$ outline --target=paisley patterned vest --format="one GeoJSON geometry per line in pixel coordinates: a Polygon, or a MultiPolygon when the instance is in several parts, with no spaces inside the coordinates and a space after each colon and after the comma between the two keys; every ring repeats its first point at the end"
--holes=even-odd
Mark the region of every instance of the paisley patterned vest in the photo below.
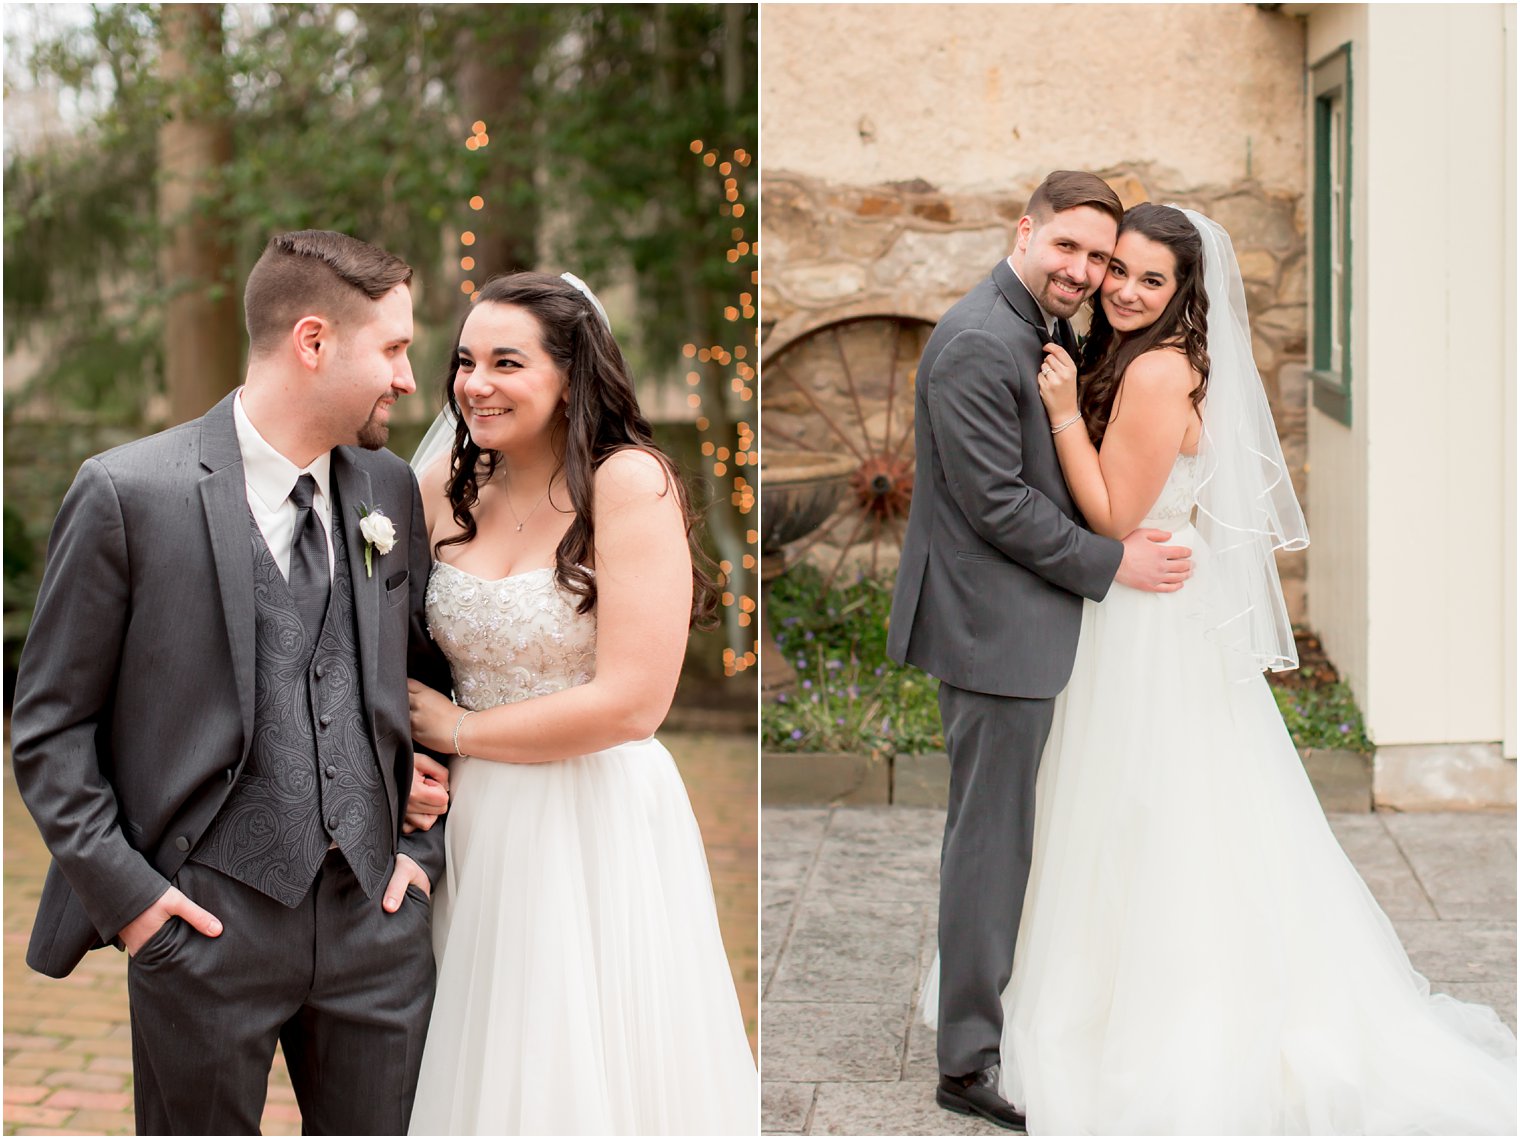
{"type": "Polygon", "coordinates": [[[340,503],[332,486],[334,576],[325,618],[315,645],[311,643],[286,582],[250,512],[254,569],[256,632],[254,741],[247,761],[224,805],[190,856],[291,907],[298,905],[309,889],[328,848],[340,848],[366,894],[375,898],[390,876],[396,832],[368,724],[361,685],[355,612],[340,503]]]}

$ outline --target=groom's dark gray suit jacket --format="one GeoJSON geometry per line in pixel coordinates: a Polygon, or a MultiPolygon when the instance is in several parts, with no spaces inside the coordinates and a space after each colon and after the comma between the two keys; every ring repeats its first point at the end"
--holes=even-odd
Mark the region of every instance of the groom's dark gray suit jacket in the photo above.
{"type": "MultiPolygon", "coordinates": [[[[47,567],[18,673],[12,722],[14,768],[18,786],[53,855],[28,949],[28,965],[50,976],[64,976],[160,896],[227,799],[249,755],[254,726],[255,599],[245,478],[230,395],[199,419],[86,460],[62,504],[50,541],[47,567]]],[[[363,702],[400,851],[413,857],[435,883],[443,868],[442,827],[401,837],[398,826],[411,785],[412,751],[406,682],[409,675],[447,693],[449,666],[426,634],[424,603],[430,560],[418,486],[407,464],[388,452],[339,446],[332,453],[332,474],[345,512],[331,521],[344,527],[354,593],[363,702]],[[399,540],[366,574],[357,505],[375,507],[393,521],[399,540]]]]}
{"type": "Polygon", "coordinates": [[[1083,598],[1103,599],[1122,559],[1122,544],[1086,530],[1063,477],[1036,379],[1047,337],[1042,311],[1005,259],[937,323],[918,366],[915,399],[916,480],[892,608],[887,652],[896,660],[917,666],[955,687],[994,695],[1051,698],[1065,686],[1073,666],[1083,598]]]}

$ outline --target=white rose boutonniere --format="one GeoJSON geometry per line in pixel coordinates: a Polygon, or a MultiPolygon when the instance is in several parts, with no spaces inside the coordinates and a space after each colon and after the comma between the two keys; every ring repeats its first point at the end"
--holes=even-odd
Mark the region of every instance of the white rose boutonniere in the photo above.
{"type": "Polygon", "coordinates": [[[360,519],[360,532],[365,541],[365,564],[367,577],[373,577],[372,556],[376,550],[382,557],[392,550],[396,541],[396,533],[392,521],[376,507],[362,505],[357,508],[360,519]]]}

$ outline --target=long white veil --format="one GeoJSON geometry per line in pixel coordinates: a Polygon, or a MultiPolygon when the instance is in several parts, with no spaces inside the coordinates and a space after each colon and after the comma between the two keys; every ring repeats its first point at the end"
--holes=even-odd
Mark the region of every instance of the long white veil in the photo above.
{"type": "Polygon", "coordinates": [[[1212,554],[1196,576],[1193,610],[1206,621],[1211,636],[1234,651],[1227,654],[1238,677],[1298,667],[1297,653],[1274,557],[1276,550],[1301,550],[1310,541],[1253,354],[1244,287],[1230,238],[1222,226],[1194,210],[1182,210],[1202,236],[1210,370],[1204,405],[1196,525],[1212,554]]]}
{"type": "Polygon", "coordinates": [[[446,403],[424,435],[410,461],[410,465],[419,477],[441,456],[448,453],[453,447],[456,437],[457,417],[446,403]]]}

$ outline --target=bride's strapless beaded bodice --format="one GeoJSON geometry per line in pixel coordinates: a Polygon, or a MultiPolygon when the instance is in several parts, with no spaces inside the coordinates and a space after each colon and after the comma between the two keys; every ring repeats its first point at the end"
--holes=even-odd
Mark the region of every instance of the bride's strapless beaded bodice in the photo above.
{"type": "Polygon", "coordinates": [[[451,663],[457,704],[473,711],[549,694],[589,682],[595,673],[596,622],[594,613],[582,615],[575,610],[576,599],[557,585],[553,569],[548,567],[494,580],[484,580],[446,563],[435,561],[426,594],[426,612],[429,631],[451,663]]]}
{"type": "Polygon", "coordinates": [[[1199,455],[1179,454],[1158,497],[1139,526],[1162,529],[1177,529],[1189,522],[1196,497],[1201,464],[1199,455]]]}

